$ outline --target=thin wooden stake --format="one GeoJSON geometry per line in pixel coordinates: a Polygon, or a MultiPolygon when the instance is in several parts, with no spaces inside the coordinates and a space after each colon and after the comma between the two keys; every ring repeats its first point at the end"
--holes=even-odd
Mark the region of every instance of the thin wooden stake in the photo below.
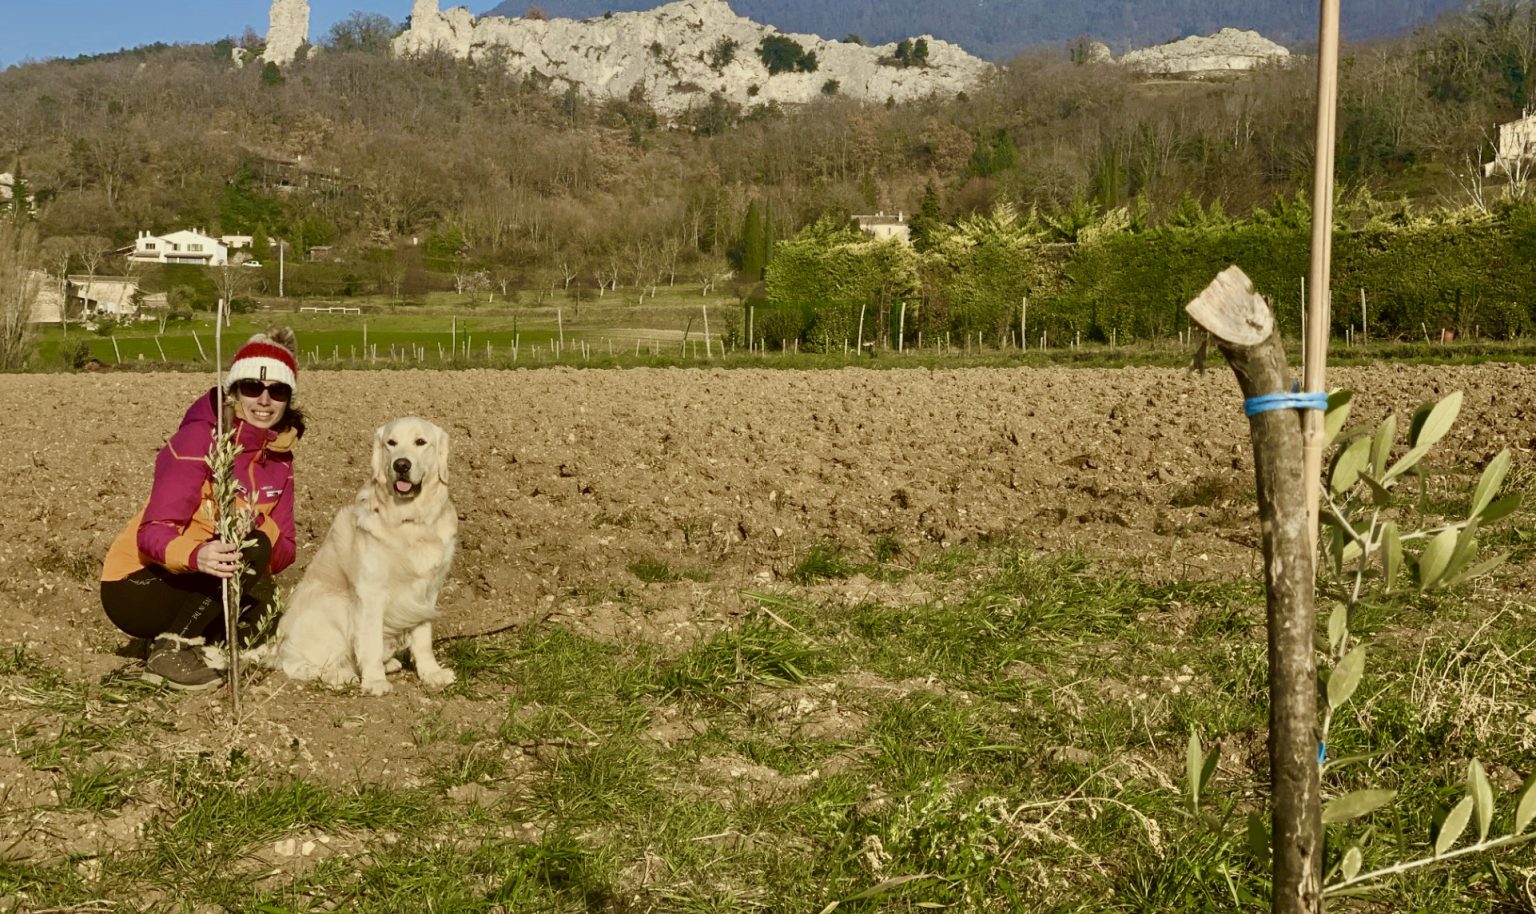
{"type": "Polygon", "coordinates": [[[1368,321],[1366,295],[1365,290],[1361,286],[1360,291],[1361,318],[1360,333],[1360,340],[1362,344],[1368,341],[1368,321]]]}

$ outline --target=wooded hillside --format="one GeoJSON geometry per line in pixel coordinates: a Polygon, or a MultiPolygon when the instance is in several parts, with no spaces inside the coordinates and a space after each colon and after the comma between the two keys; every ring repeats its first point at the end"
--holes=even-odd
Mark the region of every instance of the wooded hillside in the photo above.
{"type": "MultiPolygon", "coordinates": [[[[344,285],[328,291],[411,291],[426,272],[474,267],[515,288],[644,284],[662,276],[707,276],[740,265],[744,218],[756,202],[769,240],[787,238],[825,214],[921,210],[930,224],[991,211],[1000,201],[1059,220],[1129,205],[1147,225],[1157,226],[1192,200],[1205,211],[1240,216],[1309,186],[1313,73],[1304,66],[1224,83],[1140,83],[1114,67],[1072,64],[1059,50],[1024,56],[968,98],[903,106],[860,105],[832,95],[804,109],[757,111],[748,118],[720,100],[703,101],[676,125],[660,122],[643,97],[599,105],[510,74],[494,59],[472,64],[439,56],[405,60],[339,46],[285,70],[232,67],[228,45],[145,49],[97,58],[19,66],[0,73],[0,170],[17,172],[25,193],[36,195],[39,234],[126,244],[139,231],[188,227],[287,239],[299,249],[330,244],[347,265],[344,285]]],[[[1530,99],[1536,55],[1536,18],[1529,3],[1502,3],[1403,40],[1346,47],[1339,124],[1340,187],[1430,208],[1456,208],[1503,192],[1476,179],[1498,122],[1515,118],[1530,99]]]]}

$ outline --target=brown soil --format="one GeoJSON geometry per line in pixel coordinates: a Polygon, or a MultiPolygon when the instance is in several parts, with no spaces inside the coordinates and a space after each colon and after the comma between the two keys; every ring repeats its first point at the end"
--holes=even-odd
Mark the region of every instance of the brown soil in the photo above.
{"type": "MultiPolygon", "coordinates": [[[[312,421],[298,463],[299,567],[284,576],[292,585],[338,509],[365,480],[372,429],[397,415],[417,414],[438,422],[453,435],[452,486],[461,521],[461,549],[444,595],[439,637],[468,636],[527,625],[565,626],[602,639],[642,639],[676,651],[745,612],[742,589],[774,585],[817,542],[834,542],[854,556],[869,556],[882,538],[910,559],[949,545],[1006,537],[1047,552],[1083,551],[1150,579],[1257,575],[1248,434],[1234,378],[1220,367],[1200,375],[1175,370],[733,371],[692,370],[303,372],[302,401],[312,421]],[[659,561],[702,580],[644,584],[628,568],[639,560],[659,561]]],[[[154,455],[207,380],[186,374],[110,374],[11,376],[0,382],[0,476],[13,484],[0,520],[0,645],[17,645],[69,679],[94,682],[136,664],[98,606],[96,578],[106,546],[147,495],[154,455]]],[[[166,697],[147,709],[165,727],[160,750],[169,756],[240,747],[254,759],[329,783],[419,782],[429,768],[463,750],[452,740],[412,740],[413,726],[496,729],[483,701],[426,693],[407,675],[387,698],[327,692],[270,675],[247,695],[249,718],[237,735],[229,725],[226,692],[166,697]]],[[[1467,391],[1461,419],[1434,457],[1437,466],[1479,467],[1503,446],[1515,450],[1514,487],[1530,477],[1530,450],[1536,446],[1536,371],[1516,366],[1385,368],[1334,371],[1331,382],[1357,389],[1356,423],[1395,411],[1405,423],[1415,405],[1455,389],[1467,391]]],[[[107,845],[127,838],[100,826],[73,828],[57,810],[56,777],[17,759],[9,744],[0,751],[0,795],[51,820],[41,831],[107,845]]],[[[941,597],[933,582],[889,584],[860,577],[810,588],[813,599],[922,601],[941,597]]],[[[860,723],[829,713],[837,702],[812,690],[780,697],[785,726],[833,732],[860,723]]],[[[0,733],[30,722],[57,729],[65,724],[0,675],[0,733]]],[[[775,789],[736,760],[722,758],[711,770],[717,781],[775,789]]],[[[657,720],[653,736],[664,743],[687,737],[701,722],[657,720]]],[[[318,839],[308,855],[285,846],[272,853],[304,860],[348,851],[318,839]]],[[[81,715],[88,721],[122,716],[118,707],[92,701],[81,715]]],[[[1531,586],[1523,571],[1510,586],[1531,586]]]]}

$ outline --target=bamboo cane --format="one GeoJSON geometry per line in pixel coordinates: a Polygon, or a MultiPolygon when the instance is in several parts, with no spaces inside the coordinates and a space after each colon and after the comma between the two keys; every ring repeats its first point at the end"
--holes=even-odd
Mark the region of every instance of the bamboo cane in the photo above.
{"type": "MultiPolygon", "coordinates": [[[[1311,258],[1309,275],[1310,297],[1307,302],[1307,328],[1303,356],[1303,388],[1308,392],[1324,392],[1328,336],[1328,311],[1330,284],[1338,56],[1339,52],[1339,0],[1320,0],[1315,163],[1312,210],[1311,258]]],[[[1324,416],[1319,411],[1306,411],[1303,425],[1303,471],[1307,495],[1309,536],[1314,548],[1317,544],[1324,416]]]]}

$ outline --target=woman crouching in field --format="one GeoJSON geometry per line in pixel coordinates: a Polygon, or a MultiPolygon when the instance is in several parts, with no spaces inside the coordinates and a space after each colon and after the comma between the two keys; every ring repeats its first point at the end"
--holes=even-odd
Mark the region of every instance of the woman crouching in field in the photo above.
{"type": "Polygon", "coordinates": [[[102,572],[101,597],[107,617],[127,635],[150,640],[143,678],[189,691],[220,684],[223,675],[206,664],[198,645],[226,640],[221,598],[222,579],[232,578],[242,554],[236,545],[219,541],[213,525],[211,469],[206,460],[216,434],[219,408],[224,410],[226,427],[233,427],[238,450],[232,470],[241,492],[236,505],[256,511],[251,544],[243,551],[246,573],[256,578],[244,587],[241,621],[259,619],[273,592],[271,577],[291,564],[295,556],[292,449],[305,430],[303,414],[291,401],[296,389],[296,338],[291,328],[275,327],[254,336],[234,355],[223,390],[211,389],[188,408],[179,428],[157,456],[149,502],[111,544],[102,572]]]}

